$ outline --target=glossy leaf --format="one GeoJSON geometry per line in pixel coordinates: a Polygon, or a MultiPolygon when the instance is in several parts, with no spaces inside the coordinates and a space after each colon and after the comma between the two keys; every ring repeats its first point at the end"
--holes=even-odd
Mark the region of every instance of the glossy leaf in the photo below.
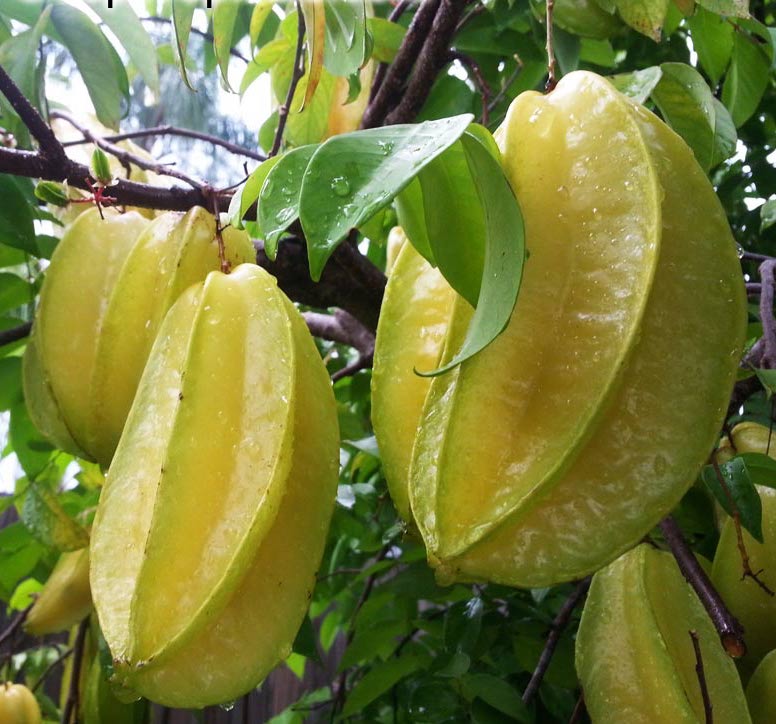
{"type": "Polygon", "coordinates": [[[366,61],[366,12],[363,0],[329,0],[324,4],[325,12],[325,40],[324,65],[329,72],[338,76],[348,76],[356,72],[366,61]]]}
{"type": "Polygon", "coordinates": [[[717,84],[727,68],[730,61],[733,49],[733,26],[724,18],[714,13],[699,7],[693,16],[687,20],[694,48],[698,55],[698,61],[711,80],[713,84],[717,84]]]}
{"type": "Polygon", "coordinates": [[[303,109],[305,104],[311,99],[317,88],[324,62],[326,27],[325,5],[323,0],[300,0],[305,24],[306,40],[308,52],[307,57],[307,71],[308,79],[302,104],[299,110],[303,109]]]}
{"type": "Polygon", "coordinates": [[[128,99],[128,81],[125,69],[115,50],[100,29],[81,12],[68,5],[56,4],[51,11],[51,21],[73,57],[91,98],[98,119],[102,124],[111,128],[117,128],[124,111],[123,105],[128,99]]]}
{"type": "Polygon", "coordinates": [[[214,5],[212,18],[213,32],[213,45],[223,85],[226,90],[231,91],[228,74],[230,55],[234,33],[241,6],[240,0],[221,0],[214,5]]]}
{"type": "Polygon", "coordinates": [[[85,547],[89,542],[89,537],[87,531],[67,514],[54,493],[43,483],[30,483],[25,496],[20,519],[37,539],[46,545],[62,551],[74,551],[85,547]]]}
{"type": "Polygon", "coordinates": [[[399,48],[406,34],[406,29],[397,23],[392,22],[382,18],[367,18],[367,27],[373,41],[372,50],[372,57],[379,62],[391,62],[399,48]]]}
{"type": "Polygon", "coordinates": [[[632,98],[639,103],[643,103],[647,100],[661,80],[663,73],[659,66],[651,66],[651,67],[624,74],[613,75],[609,79],[620,92],[632,98]]]}
{"type": "Polygon", "coordinates": [[[623,21],[632,28],[656,41],[660,40],[661,32],[669,7],[668,0],[615,0],[616,7],[623,21]]]}
{"type": "Polygon", "coordinates": [[[100,18],[115,35],[119,40],[151,91],[157,96],[159,92],[159,76],[155,45],[129,2],[118,2],[108,7],[103,0],[86,0],[87,4],[100,18]]]}
{"type": "Polygon", "coordinates": [[[0,243],[35,254],[35,238],[32,211],[28,195],[25,191],[25,186],[30,183],[26,180],[7,175],[0,175],[0,220],[0,243]]]}
{"type": "Polygon", "coordinates": [[[485,215],[486,241],[482,281],[477,306],[468,328],[461,349],[445,365],[431,373],[418,373],[437,375],[452,369],[482,350],[502,332],[509,320],[516,301],[521,281],[525,249],[523,220],[519,208],[500,166],[480,141],[466,133],[461,139],[485,215]]]}
{"type": "Polygon", "coordinates": [[[230,201],[229,212],[229,220],[231,225],[243,229],[242,220],[249,208],[257,201],[266,177],[270,171],[282,157],[276,156],[268,159],[260,164],[251,174],[245,183],[235,193],[230,201]]]}
{"type": "Polygon", "coordinates": [[[282,234],[299,215],[300,201],[303,174],[317,146],[303,146],[287,152],[269,171],[265,179],[260,193],[257,220],[265,238],[265,251],[270,259],[274,259],[277,252],[277,243],[282,234]]]}
{"type": "Polygon", "coordinates": [[[760,227],[761,232],[776,224],[776,199],[770,199],[760,207],[760,218],[761,222],[760,227]]]}
{"type": "Polygon", "coordinates": [[[738,17],[744,18],[748,16],[749,12],[749,0],[697,0],[697,4],[718,15],[738,17]]]}
{"type": "Polygon", "coordinates": [[[171,0],[172,19],[175,36],[175,44],[177,52],[177,58],[182,78],[185,83],[191,90],[195,90],[188,77],[186,66],[187,49],[194,11],[197,5],[195,0],[171,0]]]}
{"type": "Polygon", "coordinates": [[[651,95],[666,121],[691,147],[700,165],[707,171],[734,153],[737,136],[728,112],[714,97],[701,75],[689,65],[678,63],[665,63],[661,65],[662,77],[651,95]]]}
{"type": "Polygon", "coordinates": [[[34,291],[31,286],[20,277],[15,274],[8,272],[0,273],[0,312],[5,312],[12,310],[32,301],[34,295],[34,291]]]}
{"type": "Polygon", "coordinates": [[[703,481],[726,512],[732,516],[735,508],[739,514],[742,526],[759,542],[763,543],[762,524],[762,508],[760,498],[745,460],[740,457],[736,457],[731,460],[719,466],[724,482],[724,487],[720,480],[713,466],[705,466],[702,475],[703,481]]]}
{"type": "Polygon", "coordinates": [[[733,50],[729,69],[722,89],[722,101],[729,110],[736,127],[739,127],[750,118],[757,108],[769,81],[769,74],[773,52],[772,47],[761,44],[740,30],[734,34],[733,50]]]}
{"type": "Polygon", "coordinates": [[[322,145],[311,159],[304,176],[299,207],[300,218],[307,238],[311,275],[314,280],[318,280],[328,258],[350,229],[358,226],[391,201],[422,169],[453,144],[461,135],[471,120],[470,114],[421,124],[391,126],[335,136],[322,145]],[[346,157],[349,161],[346,167],[342,162],[346,157]]]}
{"type": "MultiPolygon", "coordinates": [[[[772,488],[776,488],[776,461],[767,454],[757,453],[742,453],[738,457],[742,460],[751,480],[754,485],[759,485],[772,488]]],[[[772,442],[775,451],[776,449],[776,437],[772,442]]]]}

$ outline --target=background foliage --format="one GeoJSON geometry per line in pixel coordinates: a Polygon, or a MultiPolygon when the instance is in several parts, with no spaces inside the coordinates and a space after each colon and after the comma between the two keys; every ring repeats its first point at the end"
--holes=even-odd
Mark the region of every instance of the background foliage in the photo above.
{"type": "MultiPolygon", "coordinates": [[[[338,502],[310,613],[286,666],[300,678],[334,650],[337,670],[329,684],[306,691],[299,701],[272,721],[288,723],[337,717],[374,722],[567,722],[580,695],[573,664],[574,618],[564,633],[536,697],[526,705],[521,699],[555,617],[574,586],[522,591],[492,585],[437,587],[419,542],[406,535],[388,496],[370,423],[370,370],[364,369],[335,382],[342,441],[338,502]]],[[[292,5],[217,0],[213,12],[186,2],[147,0],[143,9],[118,1],[111,11],[99,0],[70,4],[60,0],[4,0],[0,6],[0,63],[35,106],[45,113],[60,106],[70,88],[85,87],[101,125],[129,130],[168,124],[213,134],[257,152],[271,150],[279,115],[250,95],[250,87],[270,88],[279,102],[289,92],[296,50],[297,16],[292,5]],[[248,94],[250,125],[221,111],[224,88],[248,94]]],[[[657,111],[688,142],[715,185],[739,244],[748,252],[776,255],[776,111],[774,3],[755,0],[748,9],[742,0],[557,0],[554,41],[560,75],[581,67],[614,77],[617,86],[657,111]]],[[[9,616],[25,607],[49,574],[59,552],[82,548],[99,494],[100,470],[54,449],[32,428],[20,387],[22,340],[0,347],[1,469],[16,480],[0,504],[6,523],[0,531],[0,596],[9,616]]],[[[543,4],[532,0],[490,0],[469,5],[451,43],[450,61],[436,79],[415,120],[434,120],[470,113],[494,131],[517,93],[543,87],[547,73],[543,4]]],[[[366,19],[362,7],[334,0],[326,4],[326,51],[318,68],[308,32],[308,68],[296,92],[285,135],[288,149],[318,143],[324,139],[338,77],[346,78],[351,97],[358,94],[362,61],[391,62],[416,8],[412,5],[395,24],[386,20],[393,7],[376,3],[366,19]],[[299,113],[298,107],[318,72],[318,88],[299,113]]],[[[57,243],[57,221],[35,197],[30,179],[0,174],[0,332],[32,319],[46,263],[57,243]]],[[[201,141],[160,134],[139,140],[155,157],[175,158],[176,167],[223,187],[244,178],[243,159],[201,141]]],[[[717,540],[712,498],[701,483],[688,492],[675,515],[699,552],[711,557],[717,540]]],[[[3,678],[37,682],[64,649],[63,643],[46,640],[21,643],[0,660],[3,678]]],[[[359,247],[381,270],[385,266],[387,233],[397,218],[390,204],[360,228],[359,247]]],[[[5,99],[0,96],[0,142],[7,147],[33,148],[28,130],[5,99]]],[[[358,358],[358,352],[345,345],[320,340],[321,351],[332,374],[358,358]]],[[[765,391],[759,391],[731,416],[770,421],[772,405],[765,391]]],[[[59,718],[56,702],[42,688],[37,691],[49,718],[59,718]]],[[[763,332],[753,305],[750,334],[752,344],[763,332]]],[[[255,200],[262,185],[255,183],[245,191],[243,210],[255,200]]],[[[755,262],[744,260],[744,272],[756,280],[755,262]]],[[[746,472],[737,472],[741,487],[752,486],[746,472]]],[[[257,237],[263,230],[249,220],[247,227],[257,237]]],[[[316,26],[304,4],[308,28],[316,26]]]]}

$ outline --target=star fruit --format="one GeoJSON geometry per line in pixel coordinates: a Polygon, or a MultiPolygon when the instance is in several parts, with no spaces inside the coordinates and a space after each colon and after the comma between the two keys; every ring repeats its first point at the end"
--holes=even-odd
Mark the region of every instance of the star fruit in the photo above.
{"type": "Polygon", "coordinates": [[[483,580],[528,587],[546,586],[592,573],[635,544],[676,505],[697,474],[717,436],[735,376],[745,328],[745,293],[732,235],[712,186],[685,143],[655,116],[618,93],[607,81],[587,71],[567,74],[551,94],[524,93],[514,101],[498,134],[504,169],[523,211],[528,254],[518,301],[506,330],[487,348],[451,372],[401,388],[394,380],[412,380],[413,369],[429,369],[456,354],[472,312],[461,298],[414,299],[416,269],[402,272],[400,259],[389,280],[375,355],[375,428],[398,509],[416,523],[441,582],[483,580]],[[445,340],[425,348],[420,342],[428,336],[425,324],[445,324],[438,310],[449,311],[445,340]],[[412,398],[405,408],[384,403],[394,394],[412,398]]]}
{"type": "Polygon", "coordinates": [[[325,542],[338,479],[339,442],[336,408],[328,374],[302,318],[268,273],[253,264],[243,264],[227,275],[217,271],[184,292],[171,308],[160,329],[102,492],[91,536],[91,588],[100,625],[113,657],[116,683],[166,706],[192,708],[230,701],[252,689],[287,655],[306,611],[325,542]]]}

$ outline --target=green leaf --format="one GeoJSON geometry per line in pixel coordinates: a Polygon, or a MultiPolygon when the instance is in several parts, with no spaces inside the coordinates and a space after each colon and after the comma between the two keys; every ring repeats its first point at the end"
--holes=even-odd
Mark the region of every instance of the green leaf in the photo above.
{"type": "Polygon", "coordinates": [[[0,314],[15,309],[31,302],[34,297],[34,291],[28,283],[15,274],[7,272],[0,273],[0,314]]]}
{"type": "Polygon", "coordinates": [[[365,5],[363,0],[328,0],[324,5],[325,13],[325,34],[324,67],[333,75],[346,77],[356,72],[366,60],[366,38],[365,5]]]}
{"type": "Polygon", "coordinates": [[[330,255],[351,229],[357,227],[386,205],[427,165],[456,141],[471,121],[469,114],[457,117],[411,125],[390,126],[335,136],[324,143],[313,156],[304,175],[299,206],[299,214],[308,244],[308,253],[312,278],[317,281],[330,255]]]}
{"type": "Polygon", "coordinates": [[[31,533],[44,545],[57,549],[63,552],[78,550],[88,545],[89,537],[85,528],[77,523],[67,514],[56,496],[43,482],[30,484],[25,495],[21,513],[21,520],[31,533]]]}
{"type": "Polygon", "coordinates": [[[733,26],[723,17],[698,7],[694,15],[687,20],[694,48],[698,55],[699,63],[712,82],[716,86],[727,68],[730,61],[733,49],[733,26]]]}
{"type": "Polygon", "coordinates": [[[21,373],[21,358],[14,356],[8,357],[0,358],[0,411],[4,411],[8,410],[17,403],[23,400],[21,373]]]}
{"type": "Polygon", "coordinates": [[[43,584],[33,578],[28,578],[17,585],[9,601],[9,606],[12,610],[21,611],[25,609],[35,601],[36,594],[39,594],[43,587],[43,584]]]}
{"type": "Polygon", "coordinates": [[[228,91],[232,91],[228,77],[228,72],[234,32],[240,10],[240,0],[220,0],[214,4],[212,20],[213,24],[213,45],[221,76],[223,86],[228,91]]]}
{"type": "Polygon", "coordinates": [[[0,178],[0,243],[35,254],[36,249],[32,208],[27,190],[30,183],[26,180],[3,174],[0,178]]]}
{"type": "Polygon", "coordinates": [[[197,6],[196,0],[172,0],[172,20],[175,34],[177,58],[182,79],[191,90],[195,90],[189,79],[186,67],[187,49],[194,11],[197,6]]]}
{"type": "Polygon", "coordinates": [[[38,62],[37,57],[39,43],[51,13],[51,8],[46,8],[30,29],[19,33],[5,41],[0,47],[0,63],[29,101],[35,106],[39,108],[39,99],[37,73],[38,62]]]}
{"type": "Polygon", "coordinates": [[[5,268],[19,265],[25,263],[25,253],[21,250],[17,248],[13,248],[0,242],[0,268],[5,268]]]}
{"type": "Polygon", "coordinates": [[[10,441],[22,467],[29,478],[33,479],[43,471],[48,464],[54,447],[45,440],[35,428],[30,419],[25,405],[21,402],[16,404],[11,408],[10,433],[10,441]]]}
{"type": "Polygon", "coordinates": [[[759,380],[763,386],[769,399],[776,391],[776,370],[768,369],[762,369],[756,368],[754,371],[759,380]]]}
{"type": "MultiPolygon", "coordinates": [[[[746,453],[738,455],[744,462],[745,466],[754,485],[760,485],[772,488],[776,488],[776,461],[767,454],[755,453],[746,453]]],[[[772,447],[776,451],[776,432],[773,436],[772,447]]]]}
{"type": "Polygon", "coordinates": [[[113,179],[113,175],[110,168],[110,164],[106,154],[98,147],[95,147],[92,153],[90,167],[92,174],[96,180],[103,184],[107,185],[111,183],[113,179]]]}
{"type": "Polygon", "coordinates": [[[642,105],[648,99],[662,78],[663,72],[659,66],[652,66],[647,68],[628,73],[611,76],[609,79],[618,91],[632,98],[642,105]]]}
{"type": "Polygon", "coordinates": [[[776,199],[770,199],[763,204],[760,208],[760,218],[761,222],[760,229],[761,232],[776,224],[776,199]]]}
{"type": "Polygon", "coordinates": [[[523,703],[520,695],[516,689],[501,678],[489,674],[477,673],[465,676],[461,682],[461,691],[463,696],[470,701],[478,698],[502,713],[518,721],[530,724],[535,720],[527,706],[523,703]]]}
{"type": "Polygon", "coordinates": [[[367,27],[373,41],[372,48],[372,56],[376,61],[388,63],[392,62],[406,35],[406,30],[403,26],[385,19],[375,17],[373,18],[367,18],[367,27]]]}
{"type": "Polygon", "coordinates": [[[637,31],[659,43],[661,37],[661,31],[665,21],[669,6],[668,0],[616,0],[615,5],[623,21],[637,31]]]}
{"type": "Polygon", "coordinates": [[[728,514],[732,516],[734,511],[731,502],[731,498],[740,517],[741,524],[758,542],[763,543],[762,524],[762,508],[760,498],[752,479],[746,462],[743,458],[738,456],[719,466],[724,482],[724,488],[720,481],[713,466],[707,466],[703,469],[702,476],[703,481],[719,503],[728,514]]]}
{"type": "Polygon", "coordinates": [[[116,2],[109,8],[103,0],[86,0],[86,4],[95,12],[115,35],[124,48],[148,87],[155,96],[159,96],[159,74],[155,48],[152,40],[129,2],[116,2]]]}
{"type": "Polygon", "coordinates": [[[475,179],[472,175],[462,143],[456,143],[423,169],[418,176],[422,191],[426,229],[433,256],[442,274],[456,291],[475,308],[479,295],[484,262],[486,231],[482,205],[479,200],[475,179]]]}
{"type": "Polygon", "coordinates": [[[266,22],[272,11],[274,0],[259,0],[252,11],[249,27],[249,37],[253,48],[258,47],[261,34],[266,22]]]}
{"type": "Polygon", "coordinates": [[[402,657],[388,660],[373,667],[355,686],[349,694],[342,712],[342,716],[346,717],[362,713],[363,709],[406,677],[418,670],[426,668],[430,662],[431,656],[423,654],[407,654],[402,657]]]}
{"type": "Polygon", "coordinates": [[[722,101],[730,112],[735,126],[739,127],[751,117],[757,109],[768,83],[773,49],[755,41],[747,33],[735,32],[732,55],[729,69],[724,82],[722,92],[722,101]]]}
{"type": "Polygon", "coordinates": [[[229,218],[229,223],[237,228],[243,228],[242,220],[250,207],[257,201],[265,180],[270,171],[282,157],[276,156],[264,161],[252,172],[245,183],[235,193],[230,202],[228,214],[229,218]]]}
{"type": "Polygon", "coordinates": [[[243,94],[254,81],[264,73],[271,69],[283,56],[294,50],[287,38],[281,37],[270,42],[263,47],[252,61],[247,66],[242,79],[239,92],[243,94]]]}
{"type": "Polygon", "coordinates": [[[702,76],[690,66],[682,63],[665,63],[661,65],[662,77],[652,93],[652,98],[666,121],[690,146],[699,164],[707,171],[734,153],[737,137],[730,116],[725,109],[714,97],[702,76]]]}
{"type": "Polygon", "coordinates": [[[310,620],[309,616],[305,616],[293,644],[293,652],[310,659],[318,663],[321,663],[317,642],[317,638],[315,628],[310,620]]]}
{"type": "Polygon", "coordinates": [[[116,129],[123,114],[123,104],[128,101],[128,81],[124,67],[115,50],[100,29],[83,13],[68,5],[58,4],[51,10],[51,21],[71,54],[85,83],[99,120],[103,125],[116,129]]]}
{"type": "Polygon", "coordinates": [[[416,176],[397,196],[395,201],[399,223],[415,248],[431,265],[436,266],[435,260],[428,236],[425,218],[424,200],[420,181],[416,176]]]}
{"type": "Polygon", "coordinates": [[[508,322],[515,304],[521,281],[525,251],[524,226],[521,212],[500,166],[481,142],[468,133],[461,138],[484,212],[486,225],[485,255],[481,287],[477,306],[460,350],[447,364],[430,373],[417,372],[422,375],[436,375],[448,371],[482,350],[502,332],[508,322]]]}
{"type": "Polygon", "coordinates": [[[749,15],[749,0],[696,0],[697,4],[716,14],[724,16],[729,16],[745,18],[749,15]]]}
{"type": "Polygon", "coordinates": [[[64,207],[68,205],[70,201],[66,193],[62,184],[50,181],[40,181],[35,185],[34,196],[45,203],[60,207],[64,207]]]}
{"type": "Polygon", "coordinates": [[[286,140],[295,147],[319,142],[326,136],[329,122],[329,115],[335,88],[335,78],[326,69],[322,67],[315,93],[301,106],[307,90],[310,77],[307,73],[302,77],[296,89],[286,127],[286,140]]]}
{"type": "Polygon", "coordinates": [[[257,220],[265,238],[265,251],[270,259],[276,259],[278,241],[285,230],[299,216],[300,198],[303,175],[317,147],[313,145],[299,147],[287,152],[272,167],[264,180],[259,199],[257,220]]]}
{"type": "Polygon", "coordinates": [[[357,631],[352,642],[345,651],[338,665],[338,671],[343,671],[363,661],[368,661],[377,657],[388,657],[395,649],[400,637],[408,633],[409,629],[409,623],[406,619],[401,621],[384,622],[373,627],[357,631]]]}

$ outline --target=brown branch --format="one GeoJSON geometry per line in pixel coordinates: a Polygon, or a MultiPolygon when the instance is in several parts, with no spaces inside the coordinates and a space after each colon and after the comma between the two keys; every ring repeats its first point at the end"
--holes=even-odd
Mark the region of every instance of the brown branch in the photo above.
{"type": "Polygon", "coordinates": [[[354,375],[360,371],[371,368],[374,360],[374,353],[360,355],[356,360],[346,365],[342,368],[332,373],[331,378],[333,383],[350,376],[354,375]]]}
{"type": "Polygon", "coordinates": [[[703,662],[698,633],[694,630],[689,630],[689,634],[691,638],[694,650],[696,660],[696,664],[695,668],[701,692],[704,708],[705,720],[705,724],[713,724],[713,712],[705,675],[703,662]]]}
{"type": "MultiPolygon", "coordinates": [[[[114,142],[132,139],[166,135],[177,136],[199,140],[221,147],[234,154],[246,157],[260,162],[266,160],[266,155],[250,150],[214,135],[179,127],[167,125],[153,127],[103,136],[103,141],[114,142]]],[[[88,137],[82,139],[67,141],[62,144],[65,148],[92,142],[88,137]]]]}
{"type": "Polygon", "coordinates": [[[556,648],[573,612],[587,593],[591,582],[591,576],[579,581],[572,592],[564,602],[555,618],[553,619],[547,639],[535,669],[522,696],[522,701],[528,704],[536,694],[550,664],[556,648]]]}
{"type": "Polygon", "coordinates": [[[466,0],[441,0],[430,31],[421,50],[410,81],[397,106],[385,118],[386,125],[405,123],[413,120],[425,102],[437,77],[448,61],[449,45],[453,37],[459,20],[466,4],[466,0]]]}
{"type": "Polygon", "coordinates": [[[451,51],[448,57],[452,60],[456,60],[465,67],[481,98],[482,107],[481,118],[481,123],[486,126],[489,122],[489,113],[488,106],[489,100],[492,94],[489,86],[483,75],[480,67],[474,59],[467,55],[455,51],[451,51]]]}
{"type": "Polygon", "coordinates": [[[80,674],[83,662],[85,646],[85,640],[89,625],[89,619],[87,616],[79,625],[77,632],[75,644],[73,648],[73,667],[71,673],[70,685],[66,702],[62,715],[61,724],[71,724],[71,722],[78,722],[79,700],[79,692],[80,674]]]}
{"type": "MultiPolygon", "coordinates": [[[[383,62],[378,64],[370,90],[369,101],[371,103],[382,84],[390,63],[383,62]]],[[[397,22],[410,5],[409,0],[402,0],[393,9],[388,18],[389,22],[397,22]]]]}
{"type": "Polygon", "coordinates": [[[367,129],[383,125],[386,117],[393,106],[413,67],[431,27],[442,0],[422,0],[422,1],[412,20],[402,43],[374,97],[370,102],[362,118],[361,128],[367,129]]]}
{"type": "Polygon", "coordinates": [[[556,72],[556,62],[553,39],[553,22],[554,0],[546,0],[546,50],[548,62],[547,68],[548,70],[548,77],[544,88],[548,92],[552,91],[557,85],[556,72]]]}
{"type": "Polygon", "coordinates": [[[496,107],[504,98],[512,85],[523,70],[523,64],[518,55],[514,53],[513,57],[517,64],[515,69],[505,81],[500,90],[492,100],[488,106],[488,113],[492,112],[496,107]]]}
{"type": "Polygon", "coordinates": [[[724,649],[732,658],[739,658],[745,655],[746,649],[742,626],[727,608],[705,572],[696,559],[675,519],[670,514],[660,522],[659,527],[684,577],[693,588],[715,626],[724,649]]]}
{"type": "Polygon", "coordinates": [[[69,113],[59,110],[51,111],[50,118],[57,118],[65,121],[76,129],[87,139],[106,152],[114,156],[126,167],[133,165],[160,175],[168,176],[182,181],[197,189],[202,188],[204,184],[181,172],[166,165],[153,161],[149,161],[118,146],[95,134],[69,113]]]}
{"type": "Polygon", "coordinates": [[[774,295],[774,286],[776,282],[776,259],[769,259],[758,266],[762,284],[761,287],[759,308],[763,331],[764,348],[761,361],[761,366],[768,369],[776,369],[776,320],[773,315],[774,295]]]}
{"type": "MultiPolygon", "coordinates": [[[[292,75],[285,100],[278,110],[278,123],[271,150],[267,157],[273,157],[279,152],[291,107],[298,84],[305,72],[304,54],[305,22],[299,0],[296,2],[298,30],[295,55],[292,75]]],[[[314,33],[314,28],[309,30],[314,33]]]]}
{"type": "Polygon", "coordinates": [[[752,570],[749,556],[744,541],[739,509],[725,480],[718,462],[715,450],[711,457],[711,463],[718,481],[722,488],[729,505],[736,535],[738,548],[742,563],[743,572],[741,579],[750,578],[769,596],[774,597],[774,592],[759,577],[763,569],[756,572],[752,570]]]}
{"type": "Polygon", "coordinates": [[[24,622],[29,614],[33,604],[30,604],[27,608],[19,612],[4,631],[0,635],[0,646],[13,636],[14,634],[24,622]]]}
{"type": "Polygon", "coordinates": [[[64,149],[52,130],[39,113],[0,64],[0,90],[7,99],[34,138],[38,141],[41,155],[52,162],[62,162],[66,157],[64,149]]]}
{"type": "Polygon", "coordinates": [[[28,336],[31,330],[32,324],[31,322],[26,322],[18,326],[0,331],[0,347],[22,339],[28,336]]]}
{"type": "Polygon", "coordinates": [[[575,724],[581,720],[586,708],[584,698],[584,692],[580,692],[580,694],[570,717],[568,724],[575,724]]]}
{"type": "Polygon", "coordinates": [[[312,335],[324,339],[353,347],[363,355],[372,353],[374,349],[375,337],[371,331],[351,315],[343,310],[335,310],[334,314],[324,314],[313,312],[305,312],[303,316],[312,335]]]}

